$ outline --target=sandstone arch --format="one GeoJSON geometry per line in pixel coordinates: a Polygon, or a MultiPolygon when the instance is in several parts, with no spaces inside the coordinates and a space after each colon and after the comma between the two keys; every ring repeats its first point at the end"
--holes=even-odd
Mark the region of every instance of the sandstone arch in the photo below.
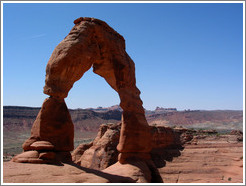
{"type": "Polygon", "coordinates": [[[135,64],[125,51],[125,42],[124,38],[104,22],[100,20],[92,18],[79,18],[74,21],[75,25],[70,32],[65,38],[54,50],[48,62],[46,69],[46,76],[45,80],[44,93],[50,96],[44,102],[31,130],[31,136],[23,145],[24,151],[32,151],[24,153],[25,155],[15,157],[13,161],[19,162],[46,163],[55,160],[63,161],[69,159],[70,155],[69,151],[73,150],[73,137],[74,133],[73,124],[71,118],[64,100],[67,96],[74,83],[82,77],[84,73],[92,67],[93,72],[103,77],[109,84],[119,95],[121,101],[120,105],[123,110],[120,140],[117,149],[120,153],[118,160],[122,163],[126,163],[128,158],[132,158],[149,159],[149,153],[151,149],[151,136],[149,127],[145,117],[145,114],[140,97],[140,90],[136,87],[135,72],[135,64]],[[39,152],[34,155],[34,150],[39,152]]]}

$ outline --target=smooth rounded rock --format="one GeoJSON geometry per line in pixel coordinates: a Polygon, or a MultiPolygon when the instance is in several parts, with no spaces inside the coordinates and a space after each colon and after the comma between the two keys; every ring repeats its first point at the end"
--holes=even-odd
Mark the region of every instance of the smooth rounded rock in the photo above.
{"type": "Polygon", "coordinates": [[[30,148],[33,150],[53,150],[54,148],[54,144],[53,146],[50,142],[46,141],[38,141],[34,142],[34,143],[30,145],[30,148]]]}
{"type": "Polygon", "coordinates": [[[37,164],[42,163],[40,164],[44,163],[48,163],[47,162],[41,159],[39,159],[39,152],[37,151],[26,151],[28,152],[24,152],[16,156],[12,159],[13,162],[20,163],[39,163],[37,164]]]}
{"type": "Polygon", "coordinates": [[[49,160],[55,160],[56,156],[56,153],[52,152],[43,152],[41,153],[40,153],[39,157],[40,159],[49,160]]]}

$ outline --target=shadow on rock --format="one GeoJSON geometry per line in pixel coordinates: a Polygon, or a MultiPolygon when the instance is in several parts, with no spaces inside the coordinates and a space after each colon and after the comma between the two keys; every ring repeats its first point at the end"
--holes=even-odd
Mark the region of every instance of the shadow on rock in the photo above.
{"type": "Polygon", "coordinates": [[[135,183],[135,182],[131,177],[121,176],[113,174],[103,172],[99,170],[92,169],[84,167],[81,166],[74,163],[70,163],[70,165],[75,167],[88,173],[91,173],[106,179],[111,183],[135,183]]]}
{"type": "Polygon", "coordinates": [[[157,168],[161,168],[165,166],[166,165],[166,161],[170,162],[174,160],[172,159],[181,155],[181,151],[185,148],[180,145],[180,146],[173,147],[173,146],[168,147],[164,148],[158,148],[152,149],[151,154],[151,158],[157,168]]]}
{"type": "Polygon", "coordinates": [[[118,162],[107,168],[101,171],[111,173],[117,173],[118,175],[130,177],[137,183],[163,183],[163,181],[160,175],[158,170],[152,161],[153,160],[141,160],[136,158],[130,157],[132,158],[125,160],[128,162],[123,164],[122,164],[119,162],[118,162]]]}

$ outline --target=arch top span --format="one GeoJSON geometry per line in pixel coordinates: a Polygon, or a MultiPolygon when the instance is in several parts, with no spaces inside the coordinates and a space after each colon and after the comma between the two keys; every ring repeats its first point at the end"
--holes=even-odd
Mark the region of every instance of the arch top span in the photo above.
{"type": "Polygon", "coordinates": [[[125,41],[124,37],[121,35],[111,27],[105,22],[101,20],[95,18],[87,17],[79,17],[81,18],[76,18],[78,19],[74,20],[74,24],[76,25],[79,24],[84,21],[91,22],[92,22],[101,26],[110,33],[113,34],[120,39],[123,39],[121,40],[125,41]]]}
{"type": "Polygon", "coordinates": [[[67,143],[62,146],[57,139],[66,137],[63,141],[67,140],[72,141],[74,135],[63,135],[67,128],[71,131],[71,119],[64,100],[68,95],[69,90],[72,88],[74,83],[82,77],[84,73],[92,67],[94,72],[104,78],[113,89],[118,92],[121,101],[120,105],[123,110],[122,117],[122,122],[120,140],[117,148],[120,153],[119,160],[122,164],[128,159],[132,157],[145,158],[150,158],[149,153],[151,149],[151,136],[149,127],[145,117],[145,113],[140,96],[140,90],[136,87],[135,70],[135,64],[125,50],[125,42],[124,38],[106,23],[98,19],[81,17],[74,21],[74,26],[65,38],[54,50],[47,64],[44,91],[44,93],[51,97],[45,100],[39,114],[32,127],[32,135],[23,145],[24,150],[30,150],[33,142],[38,141],[48,141],[55,147],[59,147],[59,151],[67,151],[72,149],[71,143],[67,143]],[[50,117],[46,107],[53,107],[48,109],[56,108],[55,116],[50,117]],[[67,113],[62,114],[69,119],[61,119],[58,113],[67,113]],[[59,135],[54,139],[50,133],[55,132],[59,135]],[[63,131],[59,132],[59,127],[63,125],[63,131]]]}
{"type": "MultiPolygon", "coordinates": [[[[65,98],[72,87],[74,82],[81,78],[86,71],[93,66],[93,71],[97,74],[105,78],[112,88],[118,91],[119,87],[123,86],[122,81],[123,76],[130,76],[125,73],[130,73],[130,69],[135,70],[134,64],[125,51],[125,42],[124,38],[106,23],[100,20],[93,18],[85,18],[81,17],[74,21],[75,25],[70,32],[60,44],[54,50],[48,62],[46,69],[46,78],[45,82],[44,93],[52,96],[65,98]]],[[[131,76],[134,76],[131,81],[134,83],[135,75],[131,73],[131,76]]]]}

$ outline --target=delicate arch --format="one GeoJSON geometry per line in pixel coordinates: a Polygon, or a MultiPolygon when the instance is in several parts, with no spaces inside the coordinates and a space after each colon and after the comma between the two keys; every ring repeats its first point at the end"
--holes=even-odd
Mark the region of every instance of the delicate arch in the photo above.
{"type": "Polygon", "coordinates": [[[67,108],[64,99],[75,82],[81,78],[86,71],[93,67],[93,72],[104,78],[114,90],[118,92],[121,101],[120,105],[123,110],[120,140],[117,148],[120,153],[119,160],[122,164],[129,158],[136,156],[140,158],[149,158],[149,153],[151,149],[151,140],[149,127],[145,117],[145,114],[140,97],[140,92],[136,86],[135,73],[135,64],[125,51],[125,42],[124,38],[104,22],[100,20],[92,18],[79,18],[74,21],[75,25],[70,32],[65,38],[54,50],[47,64],[44,91],[45,94],[50,95],[44,102],[39,114],[33,124],[31,137],[23,144],[23,150],[31,150],[34,142],[39,141],[45,141],[49,142],[54,146],[53,150],[60,151],[68,151],[73,149],[73,125],[67,108]],[[57,134],[52,136],[53,132],[57,134]],[[63,116],[59,115],[63,112],[63,116]]]}

